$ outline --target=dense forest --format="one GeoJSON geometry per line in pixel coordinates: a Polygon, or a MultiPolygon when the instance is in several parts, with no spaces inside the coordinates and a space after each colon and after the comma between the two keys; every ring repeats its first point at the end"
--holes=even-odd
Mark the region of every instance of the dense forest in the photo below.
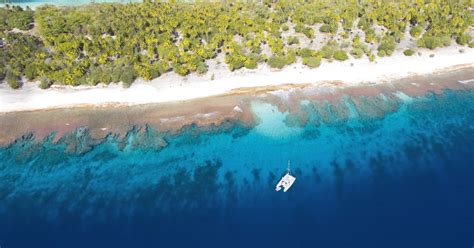
{"type": "Polygon", "coordinates": [[[23,79],[41,81],[40,87],[46,88],[53,84],[76,85],[95,85],[99,83],[123,82],[124,87],[128,87],[138,76],[149,80],[171,71],[183,76],[192,73],[206,74],[211,60],[221,58],[231,72],[241,68],[254,69],[265,62],[272,68],[281,68],[298,61],[309,67],[318,67],[322,60],[345,60],[350,57],[374,60],[378,57],[389,56],[407,39],[414,43],[403,52],[408,56],[413,55],[418,47],[433,49],[456,43],[473,48],[474,44],[469,33],[474,23],[472,0],[447,1],[409,0],[386,1],[368,0],[329,1],[325,0],[311,2],[299,1],[266,1],[240,3],[236,2],[156,3],[149,2],[128,4],[93,4],[76,7],[58,7],[46,5],[33,10],[16,7],[0,8],[0,81],[5,81],[13,88],[19,88],[23,79]]]}

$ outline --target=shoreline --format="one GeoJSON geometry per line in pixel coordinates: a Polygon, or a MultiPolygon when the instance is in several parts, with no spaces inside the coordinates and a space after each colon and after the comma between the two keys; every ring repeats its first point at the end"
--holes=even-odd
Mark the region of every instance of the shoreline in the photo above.
{"type": "MultiPolygon", "coordinates": [[[[64,108],[112,106],[128,106],[161,103],[169,103],[236,93],[240,91],[249,92],[258,92],[257,88],[302,87],[309,85],[316,87],[328,82],[336,82],[340,87],[349,86],[384,83],[410,76],[442,72],[462,68],[469,68],[474,66],[474,49],[453,45],[454,46],[434,50],[418,49],[423,55],[404,56],[401,50],[397,50],[391,57],[377,58],[376,62],[371,62],[366,58],[356,59],[352,58],[343,62],[324,62],[319,68],[311,69],[298,62],[279,70],[270,69],[267,65],[259,65],[258,70],[250,70],[244,69],[232,72],[226,68],[222,67],[203,75],[192,74],[186,77],[182,77],[172,72],[150,81],[138,79],[127,90],[118,84],[73,87],[69,86],[55,86],[46,90],[40,89],[36,83],[28,82],[19,90],[12,90],[5,84],[0,84],[0,113],[64,108]],[[464,49],[463,54],[458,51],[464,49]],[[429,56],[434,53],[434,57],[429,56]]],[[[468,83],[473,78],[466,78],[468,83]]]]}
{"type": "Polygon", "coordinates": [[[466,68],[458,68],[443,72],[413,76],[377,84],[359,84],[342,87],[340,82],[328,82],[316,85],[292,85],[243,89],[237,92],[210,97],[183,101],[135,105],[82,106],[73,108],[61,108],[0,113],[0,147],[5,147],[20,139],[31,139],[37,143],[49,139],[54,143],[69,137],[76,137],[73,133],[84,127],[91,142],[99,142],[111,135],[119,140],[126,139],[129,130],[137,130],[141,133],[146,132],[149,126],[152,130],[166,133],[177,134],[186,127],[195,126],[204,130],[238,123],[247,127],[254,127],[258,121],[252,108],[252,102],[260,102],[270,104],[288,117],[289,125],[303,126],[308,124],[309,119],[303,107],[307,103],[317,109],[322,122],[329,123],[334,120],[341,121],[353,118],[382,118],[388,113],[394,112],[403,104],[417,97],[422,97],[429,93],[443,95],[444,90],[469,91],[474,89],[474,82],[469,81],[474,73],[474,66],[466,68]]]}

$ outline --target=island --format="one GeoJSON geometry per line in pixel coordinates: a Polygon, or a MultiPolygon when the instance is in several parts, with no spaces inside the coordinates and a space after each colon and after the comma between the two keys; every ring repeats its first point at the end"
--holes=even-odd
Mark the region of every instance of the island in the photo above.
{"type": "Polygon", "coordinates": [[[216,1],[64,0],[0,1],[0,247],[390,247],[469,247],[473,246],[474,172],[474,0],[300,0],[216,1]],[[289,186],[277,192],[282,182],[289,186]]]}

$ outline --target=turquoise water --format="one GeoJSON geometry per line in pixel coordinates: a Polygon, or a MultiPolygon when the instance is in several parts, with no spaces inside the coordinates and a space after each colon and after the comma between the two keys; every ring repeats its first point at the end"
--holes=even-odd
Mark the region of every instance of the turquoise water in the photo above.
{"type": "Polygon", "coordinates": [[[124,3],[139,2],[143,2],[143,0],[12,0],[8,1],[6,0],[2,2],[1,0],[0,1],[0,7],[4,7],[6,3],[7,4],[21,6],[22,8],[26,8],[27,6],[34,9],[35,8],[41,5],[48,4],[60,6],[74,6],[92,3],[124,3]]]}
{"type": "MultiPolygon", "coordinates": [[[[37,145],[28,134],[7,148],[0,149],[0,243],[4,247],[158,247],[289,247],[471,247],[474,242],[474,91],[446,92],[442,95],[430,94],[414,99],[400,93],[396,102],[385,99],[395,110],[374,118],[356,107],[348,96],[344,101],[350,118],[343,119],[331,111],[323,116],[320,109],[332,109],[305,100],[300,103],[309,121],[302,126],[290,121],[298,116],[278,112],[276,107],[264,102],[254,101],[251,107],[259,118],[258,125],[250,128],[234,122],[204,131],[195,126],[185,127],[179,135],[163,133],[148,127],[144,135],[138,128],[130,131],[124,141],[111,135],[99,144],[91,144],[87,129],[80,129],[55,145],[47,140],[37,145]],[[288,193],[275,192],[274,187],[285,171],[288,159],[292,161],[292,170],[297,179],[288,193]],[[68,153],[72,145],[80,154],[68,153]]],[[[382,111],[381,106],[371,105],[372,111],[382,111]]]]}

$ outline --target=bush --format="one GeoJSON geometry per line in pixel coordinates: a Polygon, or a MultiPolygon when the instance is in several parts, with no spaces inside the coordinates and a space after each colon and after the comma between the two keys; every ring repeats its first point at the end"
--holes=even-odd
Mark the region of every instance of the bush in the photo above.
{"type": "Polygon", "coordinates": [[[36,66],[33,64],[30,63],[25,66],[25,72],[24,70],[25,76],[28,80],[32,80],[36,78],[37,74],[36,66]]]}
{"type": "Polygon", "coordinates": [[[367,19],[365,18],[361,18],[358,23],[357,26],[359,28],[365,31],[366,30],[370,28],[371,26],[371,25],[367,19]]]}
{"type": "Polygon", "coordinates": [[[403,52],[405,56],[412,56],[415,52],[415,51],[411,49],[407,49],[403,52]]]}
{"type": "Polygon", "coordinates": [[[381,50],[377,52],[377,56],[382,57],[386,56],[387,55],[385,51],[386,50],[381,50]]]}
{"type": "Polygon", "coordinates": [[[183,76],[187,76],[185,75],[189,74],[189,69],[183,65],[182,65],[178,63],[173,66],[173,71],[179,75],[183,76]]]}
{"type": "Polygon", "coordinates": [[[288,24],[287,26],[286,24],[282,26],[282,30],[284,31],[288,31],[289,29],[288,24]]]}
{"type": "Polygon", "coordinates": [[[445,35],[441,35],[435,36],[427,34],[426,34],[419,40],[418,41],[418,46],[427,48],[432,49],[434,49],[438,47],[449,46],[451,41],[450,37],[445,35]]]}
{"type": "Polygon", "coordinates": [[[362,57],[364,53],[364,51],[360,48],[353,48],[351,52],[351,54],[354,58],[358,59],[362,57]]]}
{"type": "Polygon", "coordinates": [[[312,57],[312,56],[310,57],[304,57],[303,60],[303,64],[309,67],[310,68],[315,68],[320,66],[320,59],[316,57],[312,57]]]}
{"type": "Polygon", "coordinates": [[[115,67],[112,69],[111,80],[112,82],[116,83],[120,81],[121,76],[122,72],[122,68],[120,67],[115,67]]]}
{"type": "Polygon", "coordinates": [[[250,69],[256,69],[258,65],[257,61],[253,59],[250,59],[250,58],[246,60],[244,64],[245,68],[250,69]]]}
{"type": "Polygon", "coordinates": [[[344,61],[348,59],[348,56],[344,50],[338,50],[334,52],[334,57],[335,59],[340,61],[344,61]]]}
{"type": "Polygon", "coordinates": [[[124,89],[125,88],[129,88],[135,79],[136,77],[135,71],[134,71],[133,67],[129,66],[128,66],[126,67],[125,67],[121,75],[120,80],[121,81],[122,81],[124,89]]]}
{"type": "Polygon", "coordinates": [[[6,72],[5,74],[5,68],[4,67],[0,67],[0,81],[4,79],[5,77],[6,72]]]}
{"type": "Polygon", "coordinates": [[[319,29],[319,31],[325,33],[329,33],[331,32],[331,28],[329,24],[323,24],[319,29]]]}
{"type": "Polygon", "coordinates": [[[300,23],[299,23],[294,27],[295,32],[301,33],[302,31],[303,33],[304,25],[300,23]]]}
{"type": "Polygon", "coordinates": [[[365,31],[365,40],[368,44],[369,43],[376,41],[377,37],[375,31],[372,29],[367,29],[367,31],[365,31]]]}
{"type": "Polygon", "coordinates": [[[207,72],[208,68],[207,64],[203,61],[199,61],[197,65],[197,71],[199,74],[203,74],[207,72]]]}
{"type": "Polygon", "coordinates": [[[303,58],[305,57],[309,57],[314,55],[315,53],[315,51],[311,49],[307,48],[302,48],[304,49],[300,49],[297,51],[297,55],[303,57],[303,58]]]}
{"type": "Polygon", "coordinates": [[[469,34],[461,34],[457,36],[456,41],[459,45],[464,45],[469,44],[472,38],[469,34]]]}
{"type": "Polygon", "coordinates": [[[421,34],[423,30],[423,28],[418,25],[417,26],[413,26],[410,30],[410,35],[415,38],[418,38],[421,34]]]}
{"type": "Polygon", "coordinates": [[[48,78],[43,78],[40,83],[39,86],[41,89],[45,89],[49,88],[52,84],[51,80],[47,79],[48,78]]]}
{"type": "Polygon", "coordinates": [[[371,62],[375,61],[375,55],[371,53],[369,56],[369,61],[371,62]]]}
{"type": "Polygon", "coordinates": [[[276,68],[280,69],[289,64],[286,56],[273,56],[269,58],[268,63],[269,64],[271,68],[276,68]]]}
{"type": "Polygon", "coordinates": [[[321,48],[321,53],[323,58],[328,59],[332,58],[334,53],[334,48],[332,46],[326,45],[321,48]]]}
{"type": "Polygon", "coordinates": [[[310,27],[305,27],[302,23],[301,25],[300,23],[295,26],[295,32],[301,33],[305,34],[308,38],[314,38],[315,36],[314,30],[310,27]]]}
{"type": "Polygon", "coordinates": [[[17,89],[21,87],[21,83],[18,75],[16,75],[10,71],[8,71],[6,75],[6,80],[9,85],[12,89],[17,89]]]}
{"type": "Polygon", "coordinates": [[[288,37],[287,42],[288,45],[299,44],[299,41],[297,37],[291,36],[292,37],[288,37]]]}
{"type": "Polygon", "coordinates": [[[305,27],[303,30],[303,32],[307,37],[311,39],[314,38],[315,38],[315,33],[313,29],[309,27],[305,27]]]}
{"type": "Polygon", "coordinates": [[[392,54],[396,47],[396,45],[395,38],[391,36],[385,36],[382,40],[381,44],[379,45],[377,49],[379,52],[378,54],[386,54],[381,56],[383,56],[392,54]]]}

